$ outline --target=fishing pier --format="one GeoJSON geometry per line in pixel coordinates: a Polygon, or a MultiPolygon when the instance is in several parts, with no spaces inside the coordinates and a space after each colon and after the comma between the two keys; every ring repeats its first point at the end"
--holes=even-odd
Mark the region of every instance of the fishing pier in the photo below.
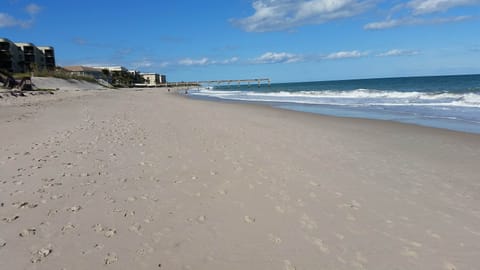
{"type": "Polygon", "coordinates": [[[268,78],[260,78],[256,79],[247,79],[227,80],[215,80],[199,81],[193,82],[198,85],[205,84],[210,84],[208,85],[216,84],[218,85],[225,84],[229,85],[234,84],[241,85],[239,84],[244,84],[246,83],[250,87],[250,83],[257,84],[259,88],[260,87],[262,83],[266,83],[270,88],[271,82],[272,81],[268,78]]]}

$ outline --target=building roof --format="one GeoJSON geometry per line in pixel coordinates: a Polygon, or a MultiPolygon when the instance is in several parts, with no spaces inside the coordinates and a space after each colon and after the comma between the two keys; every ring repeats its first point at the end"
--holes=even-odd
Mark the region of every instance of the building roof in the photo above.
{"type": "Polygon", "coordinates": [[[108,66],[100,67],[102,66],[98,66],[94,67],[94,68],[102,70],[106,69],[110,71],[128,71],[128,69],[122,66],[108,66]]]}
{"type": "Polygon", "coordinates": [[[37,46],[39,49],[44,50],[52,50],[55,49],[51,46],[37,46]]]}
{"type": "Polygon", "coordinates": [[[14,43],[18,46],[30,46],[37,47],[32,43],[26,43],[20,42],[16,42],[14,43]]]}
{"type": "Polygon", "coordinates": [[[13,43],[13,42],[6,38],[0,38],[0,42],[6,42],[13,43]]]}
{"type": "Polygon", "coordinates": [[[97,68],[88,67],[84,66],[66,66],[62,68],[64,69],[71,72],[101,72],[101,70],[97,68]]]}

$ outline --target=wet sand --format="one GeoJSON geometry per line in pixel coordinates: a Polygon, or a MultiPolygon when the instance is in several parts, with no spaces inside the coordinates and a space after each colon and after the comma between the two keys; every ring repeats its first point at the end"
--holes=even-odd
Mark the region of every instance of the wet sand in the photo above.
{"type": "Polygon", "coordinates": [[[31,97],[13,102],[0,101],[0,269],[371,269],[478,269],[480,261],[480,135],[469,134],[382,121],[328,117],[245,104],[231,104],[189,99],[162,89],[134,90],[65,91],[50,97],[31,97]]]}

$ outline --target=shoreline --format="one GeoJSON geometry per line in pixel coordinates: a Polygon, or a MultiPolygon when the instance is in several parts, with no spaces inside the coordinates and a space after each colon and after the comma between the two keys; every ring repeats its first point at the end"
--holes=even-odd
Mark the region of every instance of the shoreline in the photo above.
{"type": "Polygon", "coordinates": [[[235,100],[223,99],[215,97],[209,97],[186,95],[180,92],[176,94],[189,98],[189,99],[230,104],[243,104],[264,107],[268,107],[273,109],[282,110],[304,114],[313,115],[343,119],[358,120],[376,121],[393,123],[418,127],[423,128],[427,128],[436,130],[445,131],[475,135],[480,135],[480,130],[479,132],[456,129],[438,126],[428,125],[413,122],[399,121],[389,119],[371,118],[359,116],[345,116],[332,114],[312,112],[288,108],[287,109],[286,105],[295,105],[295,103],[281,102],[272,102],[250,101],[235,100]]]}
{"type": "Polygon", "coordinates": [[[480,134],[480,109],[478,101],[479,94],[476,90],[480,82],[480,75],[469,75],[472,77],[452,76],[444,76],[434,79],[430,77],[414,77],[406,79],[398,78],[382,78],[367,80],[321,82],[309,82],[274,84],[267,88],[261,89],[251,88],[245,85],[233,86],[227,85],[194,89],[191,94],[200,98],[209,98],[222,101],[229,99],[244,102],[255,102],[267,104],[276,107],[325,115],[385,120],[466,132],[480,134]]]}
{"type": "Polygon", "coordinates": [[[162,89],[100,91],[80,96],[66,94],[59,100],[38,102],[31,106],[0,106],[0,187],[0,268],[13,269],[91,268],[136,269],[348,269],[476,269],[480,238],[480,187],[478,183],[480,150],[479,135],[378,120],[341,118],[278,109],[256,104],[231,104],[193,99],[162,89]]]}

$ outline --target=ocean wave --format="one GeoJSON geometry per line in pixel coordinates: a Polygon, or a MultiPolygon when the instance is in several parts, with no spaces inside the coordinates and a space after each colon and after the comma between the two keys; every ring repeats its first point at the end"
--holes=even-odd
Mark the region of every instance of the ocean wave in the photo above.
{"type": "Polygon", "coordinates": [[[290,92],[286,91],[270,92],[245,91],[237,90],[228,90],[201,89],[192,93],[193,95],[214,97],[224,99],[247,101],[274,102],[282,102],[306,104],[321,105],[370,106],[442,106],[471,107],[480,108],[480,93],[459,93],[437,92],[411,92],[389,91],[366,89],[358,89],[350,91],[336,91],[332,90],[314,91],[302,91],[290,92]]]}

